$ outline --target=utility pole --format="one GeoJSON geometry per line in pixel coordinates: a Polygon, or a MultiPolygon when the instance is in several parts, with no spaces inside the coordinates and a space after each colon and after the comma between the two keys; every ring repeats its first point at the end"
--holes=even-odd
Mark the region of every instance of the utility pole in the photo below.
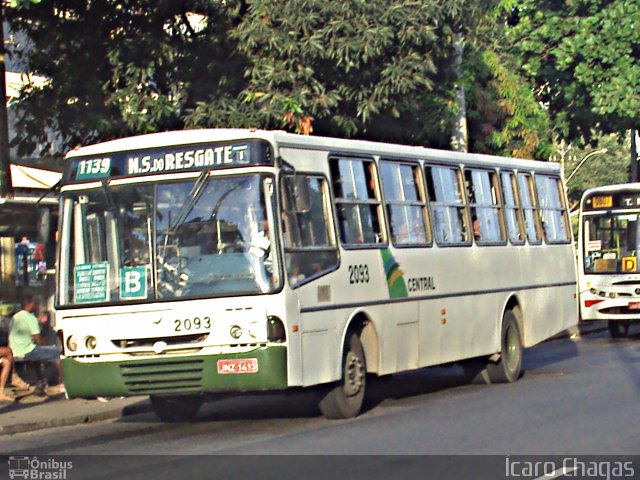
{"type": "Polygon", "coordinates": [[[10,167],[9,138],[8,131],[8,122],[6,92],[5,57],[4,24],[3,1],[0,4],[0,35],[1,39],[0,48],[0,200],[13,197],[13,191],[10,167]]]}
{"type": "Polygon", "coordinates": [[[456,32],[454,42],[454,64],[453,69],[456,77],[455,84],[455,99],[456,111],[453,121],[451,139],[451,146],[454,151],[464,152],[468,152],[468,134],[465,92],[462,75],[462,64],[464,48],[464,37],[462,32],[456,32]]]}
{"type": "Polygon", "coordinates": [[[640,147],[640,141],[638,138],[638,129],[629,129],[630,139],[630,182],[639,182],[638,167],[638,151],[640,147]]]}

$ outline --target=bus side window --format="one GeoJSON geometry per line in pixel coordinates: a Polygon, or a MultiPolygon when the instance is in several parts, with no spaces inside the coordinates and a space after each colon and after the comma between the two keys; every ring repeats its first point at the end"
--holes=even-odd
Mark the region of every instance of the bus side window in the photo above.
{"type": "Polygon", "coordinates": [[[498,185],[496,173],[491,171],[475,169],[465,169],[465,184],[467,189],[472,220],[473,231],[475,239],[478,243],[491,244],[504,243],[506,238],[503,226],[502,210],[500,198],[498,191],[498,185]]]}
{"type": "Polygon", "coordinates": [[[427,227],[428,221],[425,194],[421,179],[419,166],[415,164],[396,162],[381,160],[380,165],[380,172],[386,209],[389,219],[391,238],[394,245],[406,245],[425,244],[431,242],[430,233],[427,227]]]}
{"type": "Polygon", "coordinates": [[[283,210],[282,215],[285,261],[285,267],[290,284],[294,287],[305,280],[332,269],[337,265],[338,253],[331,223],[328,190],[325,179],[319,176],[305,175],[297,175],[295,181],[293,175],[283,176],[282,200],[283,210]],[[301,176],[308,185],[308,207],[303,210],[296,207],[296,203],[293,199],[295,183],[300,181],[301,176]]]}
{"type": "Polygon", "coordinates": [[[436,242],[441,245],[450,245],[471,244],[471,235],[463,186],[462,178],[458,167],[442,166],[426,166],[426,176],[428,195],[430,201],[433,220],[432,230],[436,242]]]}
{"type": "Polygon", "coordinates": [[[540,244],[542,240],[540,221],[537,210],[536,197],[534,190],[534,186],[530,174],[526,173],[517,173],[517,179],[518,193],[521,203],[523,211],[527,238],[530,244],[540,244]]]}
{"type": "Polygon", "coordinates": [[[501,181],[502,194],[504,205],[504,211],[506,219],[506,224],[508,236],[512,244],[517,245],[522,245],[525,241],[524,222],[523,213],[520,202],[514,173],[510,171],[503,171],[500,173],[501,181]]]}
{"type": "Polygon", "coordinates": [[[569,224],[566,206],[564,202],[564,192],[559,178],[542,175],[535,175],[535,182],[540,210],[540,215],[542,222],[546,241],[550,243],[561,243],[570,241],[569,224]]]}
{"type": "Polygon", "coordinates": [[[365,159],[339,158],[330,158],[331,175],[339,224],[341,242],[346,245],[379,244],[385,242],[385,237],[383,229],[380,195],[378,191],[373,160],[365,159]]]}

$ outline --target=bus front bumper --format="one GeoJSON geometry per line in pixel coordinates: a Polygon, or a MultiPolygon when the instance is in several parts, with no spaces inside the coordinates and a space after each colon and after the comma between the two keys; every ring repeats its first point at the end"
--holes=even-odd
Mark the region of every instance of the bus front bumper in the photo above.
{"type": "Polygon", "coordinates": [[[61,360],[62,373],[68,398],[108,397],[219,392],[230,392],[280,390],[287,387],[287,352],[285,346],[268,346],[241,353],[209,355],[157,357],[113,362],[82,362],[69,357],[61,360]]]}

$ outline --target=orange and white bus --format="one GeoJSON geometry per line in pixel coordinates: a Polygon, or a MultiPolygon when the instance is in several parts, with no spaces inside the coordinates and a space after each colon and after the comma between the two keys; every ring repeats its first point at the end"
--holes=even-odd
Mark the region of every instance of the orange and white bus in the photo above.
{"type": "Polygon", "coordinates": [[[640,272],[638,268],[638,251],[640,247],[640,230],[639,226],[640,204],[640,183],[632,183],[597,187],[585,191],[581,200],[578,249],[578,268],[581,321],[604,320],[608,322],[609,332],[613,338],[627,337],[630,324],[640,320],[640,272]]]}

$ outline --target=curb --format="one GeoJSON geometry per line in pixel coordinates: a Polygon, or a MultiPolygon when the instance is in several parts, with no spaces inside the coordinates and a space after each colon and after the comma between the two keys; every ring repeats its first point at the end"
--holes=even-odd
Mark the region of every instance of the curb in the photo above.
{"type": "Polygon", "coordinates": [[[14,425],[0,426],[0,435],[8,435],[31,432],[44,429],[55,428],[84,424],[93,423],[121,418],[128,416],[145,413],[152,411],[150,403],[146,402],[145,403],[130,405],[100,412],[80,414],[75,416],[70,416],[59,418],[53,418],[36,422],[18,423],[14,425]]]}

